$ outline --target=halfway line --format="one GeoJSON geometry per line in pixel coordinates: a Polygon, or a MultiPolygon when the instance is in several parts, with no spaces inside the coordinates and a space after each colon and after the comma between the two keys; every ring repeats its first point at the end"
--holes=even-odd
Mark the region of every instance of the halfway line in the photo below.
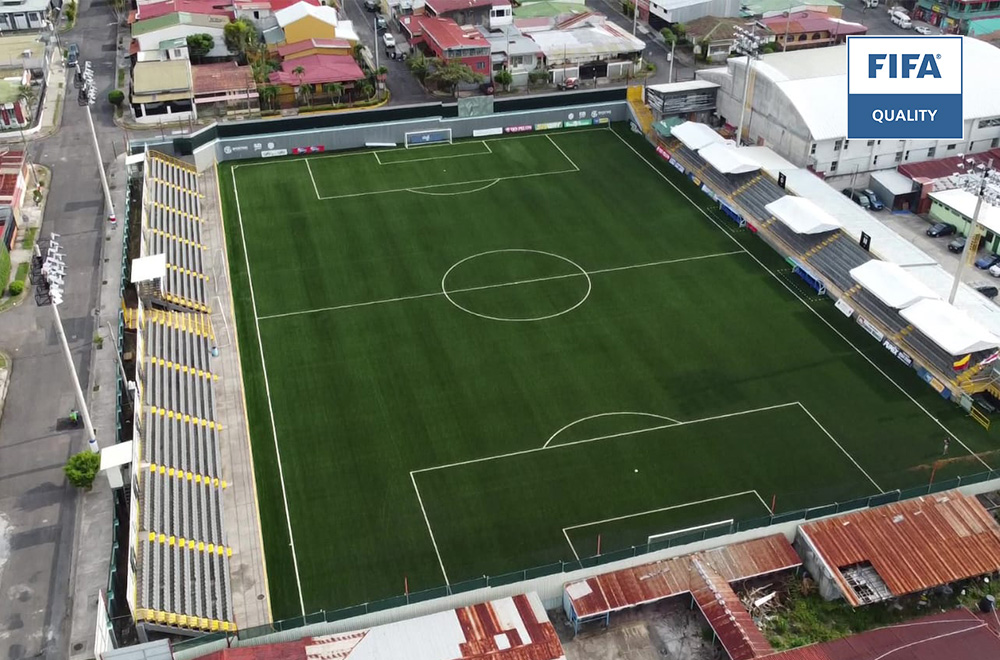
{"type": "MultiPolygon", "coordinates": [[[[744,254],[745,250],[738,250],[697,256],[652,262],[587,271],[582,271],[559,275],[519,280],[510,282],[486,285],[449,290],[449,294],[470,292],[564,279],[657,266],[744,254]]],[[[326,307],[307,310],[260,316],[257,320],[262,320],[333,311],[441,296],[445,295],[444,290],[428,293],[326,307]]]]}

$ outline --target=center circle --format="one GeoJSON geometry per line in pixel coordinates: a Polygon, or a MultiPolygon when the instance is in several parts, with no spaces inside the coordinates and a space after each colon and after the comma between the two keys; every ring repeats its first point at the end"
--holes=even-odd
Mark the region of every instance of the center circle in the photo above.
{"type": "Polygon", "coordinates": [[[577,263],[560,255],[539,250],[513,248],[487,251],[472,255],[453,264],[444,274],[441,281],[442,293],[452,305],[469,314],[488,320],[510,322],[527,322],[547,320],[566,314],[576,309],[588,299],[592,289],[592,282],[588,273],[577,263]],[[460,293],[467,293],[503,289],[509,287],[523,286],[552,281],[573,280],[581,277],[585,279],[586,288],[581,297],[564,309],[552,313],[523,317],[494,315],[478,312],[456,301],[455,296],[460,293]],[[455,270],[470,261],[499,254],[528,255],[538,255],[561,262],[563,266],[568,265],[571,269],[569,273],[547,276],[535,276],[494,283],[487,283],[449,289],[448,280],[455,270]]]}

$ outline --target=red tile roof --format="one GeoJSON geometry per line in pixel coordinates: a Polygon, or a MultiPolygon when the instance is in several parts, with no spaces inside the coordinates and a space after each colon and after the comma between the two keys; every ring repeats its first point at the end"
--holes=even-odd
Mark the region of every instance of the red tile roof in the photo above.
{"type": "MultiPolygon", "coordinates": [[[[960,171],[959,165],[964,159],[956,156],[923,162],[900,165],[897,170],[902,174],[912,179],[925,179],[932,180],[948,177],[960,171]]],[[[984,153],[974,154],[967,154],[964,158],[972,158],[978,163],[986,164],[991,159],[1000,164],[1000,149],[994,149],[984,153]]]]}
{"type": "Polygon", "coordinates": [[[804,647],[770,656],[766,660],[984,660],[988,658],[1000,658],[1000,639],[989,627],[986,617],[981,618],[964,608],[935,614],[902,624],[874,630],[838,640],[804,647]]]}
{"type": "Polygon", "coordinates": [[[249,88],[255,87],[252,69],[248,66],[239,67],[235,62],[225,62],[221,63],[205,64],[192,66],[193,88],[195,94],[205,94],[232,91],[245,91],[249,88]]]}
{"type": "Polygon", "coordinates": [[[459,26],[452,19],[427,16],[414,18],[415,25],[411,30],[416,29],[434,42],[443,50],[466,47],[490,48],[490,43],[474,26],[459,26]]]}
{"type": "Polygon", "coordinates": [[[225,0],[164,0],[160,2],[145,4],[140,4],[134,15],[134,20],[145,20],[177,12],[185,12],[195,14],[210,15],[231,16],[230,3],[225,0]]]}
{"type": "Polygon", "coordinates": [[[285,44],[278,47],[278,54],[283,58],[289,55],[311,49],[321,49],[326,48],[335,49],[352,48],[351,42],[345,39],[313,39],[296,42],[291,44],[285,44]]]}
{"type": "Polygon", "coordinates": [[[465,9],[494,6],[494,4],[501,5],[509,5],[511,2],[494,2],[494,0],[426,0],[425,4],[437,15],[465,9]]]}
{"type": "Polygon", "coordinates": [[[366,77],[352,56],[344,55],[311,55],[283,63],[281,71],[271,73],[269,79],[273,83],[297,86],[301,83],[310,84],[339,83],[356,81],[366,77]],[[301,66],[305,71],[301,78],[292,71],[301,66]]]}
{"type": "Polygon", "coordinates": [[[977,500],[958,491],[947,492],[912,499],[806,524],[798,532],[808,541],[832,572],[848,602],[857,607],[861,603],[838,569],[869,562],[893,596],[900,596],[995,571],[1000,564],[1000,526],[977,500]]]}
{"type": "Polygon", "coordinates": [[[814,11],[793,12],[787,17],[779,15],[761,19],[762,23],[776,33],[784,33],[787,24],[789,34],[796,34],[806,32],[829,32],[833,35],[865,34],[869,28],[861,24],[844,21],[830,17],[826,12],[814,11]]]}

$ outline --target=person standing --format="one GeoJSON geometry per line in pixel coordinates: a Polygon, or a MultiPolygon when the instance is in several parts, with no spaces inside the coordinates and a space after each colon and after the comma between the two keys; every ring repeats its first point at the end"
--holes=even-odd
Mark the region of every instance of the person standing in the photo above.
{"type": "Polygon", "coordinates": [[[945,436],[943,444],[943,449],[942,456],[944,456],[948,454],[950,443],[950,438],[949,436],[945,436]]]}

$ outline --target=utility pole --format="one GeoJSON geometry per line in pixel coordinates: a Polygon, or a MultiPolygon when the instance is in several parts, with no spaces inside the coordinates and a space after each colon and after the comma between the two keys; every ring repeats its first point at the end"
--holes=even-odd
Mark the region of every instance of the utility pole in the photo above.
{"type": "Polygon", "coordinates": [[[378,32],[377,17],[373,19],[373,25],[374,41],[373,45],[374,49],[375,65],[376,72],[379,68],[378,43],[378,32]]]}
{"type": "Polygon", "coordinates": [[[638,14],[638,0],[632,0],[633,8],[633,15],[632,36],[635,36],[637,30],[638,14]]]}
{"type": "Polygon", "coordinates": [[[670,64],[668,76],[668,83],[674,83],[674,57],[676,42],[676,35],[671,44],[670,59],[670,64]]]}
{"type": "Polygon", "coordinates": [[[94,82],[94,76],[90,61],[86,61],[83,73],[84,89],[87,97],[86,114],[96,158],[98,171],[103,189],[109,222],[114,225],[117,220],[112,197],[110,191],[92,115],[91,107],[96,103],[96,90],[94,82]]]}

